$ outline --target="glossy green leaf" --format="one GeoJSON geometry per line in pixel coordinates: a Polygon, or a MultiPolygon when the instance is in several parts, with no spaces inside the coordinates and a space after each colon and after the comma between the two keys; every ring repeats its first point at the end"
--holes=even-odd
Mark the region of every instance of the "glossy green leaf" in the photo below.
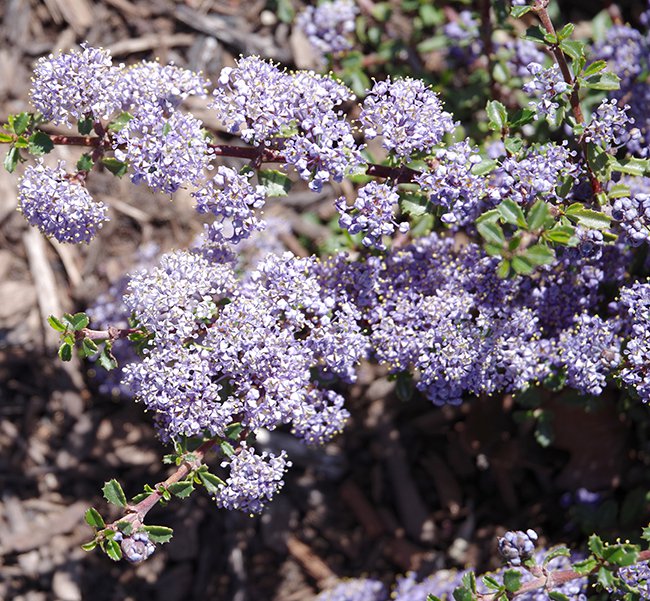
{"type": "Polygon", "coordinates": [[[491,221],[483,221],[477,224],[477,229],[480,235],[488,242],[497,245],[503,245],[505,242],[505,237],[501,226],[491,221]]]}
{"type": "Polygon", "coordinates": [[[105,527],[105,523],[102,517],[96,509],[91,507],[85,513],[85,521],[92,527],[96,529],[101,529],[105,527]]]}
{"type": "Polygon", "coordinates": [[[119,131],[125,127],[133,118],[131,114],[127,112],[122,112],[119,116],[108,125],[108,130],[115,132],[119,131]]]}
{"type": "Polygon", "coordinates": [[[485,159],[478,163],[472,166],[471,171],[472,175],[482,176],[487,174],[493,171],[498,165],[497,161],[490,159],[485,159]]]}
{"type": "Polygon", "coordinates": [[[106,482],[102,490],[104,498],[110,503],[122,507],[127,507],[127,500],[122,488],[118,481],[112,478],[110,481],[106,482]]]}
{"type": "Polygon", "coordinates": [[[207,471],[199,471],[198,476],[202,483],[205,487],[209,494],[215,494],[225,483],[222,479],[206,470],[207,471]]]}
{"type": "Polygon", "coordinates": [[[587,208],[580,203],[574,203],[566,209],[565,214],[568,218],[582,226],[591,229],[597,229],[602,230],[610,228],[611,218],[604,213],[587,208]]]}
{"type": "Polygon", "coordinates": [[[127,173],[127,164],[116,159],[112,157],[106,157],[101,160],[101,162],[110,172],[119,177],[121,177],[127,173]]]}
{"type": "Polygon", "coordinates": [[[189,496],[194,490],[194,486],[193,482],[189,481],[181,481],[176,483],[171,484],[167,487],[170,493],[180,498],[185,498],[189,496]]]}
{"type": "Polygon", "coordinates": [[[574,563],[572,567],[578,574],[582,575],[586,575],[592,572],[598,565],[598,560],[592,556],[587,558],[587,559],[574,563]]]}
{"type": "Polygon", "coordinates": [[[602,72],[583,80],[583,86],[592,89],[606,91],[618,90],[620,87],[620,79],[615,73],[609,72],[602,72]]]}
{"type": "Polygon", "coordinates": [[[173,530],[167,527],[154,525],[147,525],[142,528],[148,533],[150,541],[157,543],[165,543],[172,539],[173,534],[173,530]]]}
{"type": "Polygon", "coordinates": [[[534,266],[538,266],[552,263],[555,258],[555,253],[552,249],[542,244],[536,244],[527,248],[523,253],[523,257],[534,266]]]}
{"type": "Polygon", "coordinates": [[[290,190],[292,183],[290,178],[285,174],[280,171],[274,170],[260,170],[258,173],[258,179],[260,183],[265,189],[267,197],[279,197],[286,196],[290,190]]]}
{"type": "Polygon", "coordinates": [[[72,357],[73,345],[67,342],[65,342],[59,347],[58,351],[58,355],[61,360],[66,362],[71,360],[72,357]]]}
{"type": "Polygon", "coordinates": [[[47,320],[48,324],[56,331],[61,332],[65,332],[66,328],[66,327],[59,319],[52,315],[50,315],[47,320]]]}
{"type": "Polygon", "coordinates": [[[90,134],[93,130],[93,125],[94,125],[92,117],[85,117],[87,118],[80,119],[77,123],[77,127],[78,131],[81,135],[86,136],[90,134]]]}
{"type": "Polygon", "coordinates": [[[13,173],[19,161],[21,160],[20,151],[16,146],[12,146],[8,151],[5,157],[3,164],[4,168],[10,173],[13,173]]]}
{"type": "Polygon", "coordinates": [[[507,591],[512,592],[516,592],[521,586],[521,581],[522,573],[514,569],[510,569],[505,572],[503,576],[504,580],[504,584],[507,591]]]}
{"type": "Polygon", "coordinates": [[[122,551],[119,543],[113,540],[106,540],[104,543],[104,547],[105,551],[109,558],[115,561],[119,561],[122,557],[122,551]]]}
{"type": "Polygon", "coordinates": [[[566,54],[574,60],[578,60],[584,56],[585,43],[575,40],[562,40],[559,45],[562,50],[566,54]]]}
{"type": "Polygon", "coordinates": [[[8,118],[9,122],[12,127],[14,132],[19,135],[23,134],[26,131],[31,119],[29,113],[23,112],[16,115],[10,115],[8,118]]]}
{"type": "Polygon", "coordinates": [[[88,338],[84,338],[82,342],[82,351],[85,357],[91,357],[95,355],[98,351],[98,347],[94,341],[88,338]]]}
{"type": "Polygon", "coordinates": [[[52,140],[49,135],[41,131],[36,131],[29,138],[28,151],[35,156],[41,156],[52,151],[54,147],[52,140]]]}
{"type": "Polygon", "coordinates": [[[546,224],[550,216],[549,206],[543,200],[537,200],[530,209],[527,216],[527,221],[529,229],[533,231],[541,228],[546,224]]]}
{"type": "Polygon", "coordinates": [[[499,213],[504,221],[510,224],[519,226],[521,228],[527,229],[528,225],[522,209],[517,203],[510,199],[506,199],[497,206],[499,213]]]}
{"type": "Polygon", "coordinates": [[[558,224],[543,234],[544,239],[550,242],[566,245],[571,240],[575,233],[575,228],[571,226],[558,224]]]}
{"type": "Polygon", "coordinates": [[[495,100],[491,100],[487,102],[486,110],[490,127],[496,131],[502,131],[506,126],[508,121],[507,118],[507,111],[505,106],[500,102],[495,100]]]}
{"type": "Polygon", "coordinates": [[[85,552],[91,551],[96,548],[98,544],[96,540],[93,540],[88,542],[81,545],[81,547],[85,552]]]}
{"type": "Polygon", "coordinates": [[[94,163],[91,157],[88,153],[84,153],[79,159],[76,164],[76,168],[78,171],[85,172],[91,171],[94,165],[94,163]]]}

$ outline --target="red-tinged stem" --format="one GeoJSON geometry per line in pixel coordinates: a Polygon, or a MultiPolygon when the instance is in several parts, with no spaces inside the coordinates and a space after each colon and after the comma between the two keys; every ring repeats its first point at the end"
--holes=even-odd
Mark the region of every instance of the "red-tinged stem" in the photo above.
{"type": "MultiPolygon", "coordinates": [[[[215,156],[224,156],[245,159],[252,161],[257,165],[264,163],[282,163],[286,162],[280,151],[274,149],[220,144],[208,144],[215,156]]],[[[391,179],[398,183],[407,183],[412,182],[417,174],[416,171],[405,166],[395,167],[369,163],[367,167],[366,174],[372,177],[377,177],[391,179]]],[[[111,148],[110,142],[103,138],[92,136],[77,136],[49,135],[54,145],[68,145],[107,149],[111,148]]],[[[5,143],[12,143],[12,139],[5,143]]]]}
{"type": "MultiPolygon", "coordinates": [[[[579,93],[579,83],[573,76],[570,70],[565,54],[558,44],[551,44],[549,48],[555,59],[559,67],[565,82],[572,87],[570,98],[570,103],[574,117],[577,123],[585,125],[585,121],[580,104],[579,93]]],[[[556,32],[547,10],[549,0],[537,0],[536,4],[533,6],[533,10],[538,16],[546,32],[556,37],[556,32]]],[[[587,143],[581,138],[580,143],[587,167],[589,177],[594,195],[602,192],[602,186],[596,177],[589,163],[587,143]]]]}
{"type": "MultiPolygon", "coordinates": [[[[573,570],[550,571],[547,575],[538,577],[522,585],[512,596],[515,597],[542,588],[550,591],[570,581],[585,577],[585,574],[580,574],[573,570]]],[[[478,601],[491,601],[496,598],[497,593],[478,594],[478,601]]],[[[650,549],[639,553],[636,563],[650,560],[650,549]]]]}
{"type": "Polygon", "coordinates": [[[184,479],[193,471],[197,469],[201,466],[206,455],[218,444],[220,439],[216,438],[204,442],[198,449],[187,454],[192,456],[191,460],[183,461],[176,471],[165,480],[154,486],[155,491],[135,505],[127,507],[127,514],[113,523],[106,526],[111,529],[118,529],[117,523],[125,521],[131,523],[134,531],[139,529],[143,524],[147,514],[163,497],[163,492],[171,485],[184,479]]]}
{"type": "Polygon", "coordinates": [[[143,332],[138,328],[119,328],[111,326],[105,330],[95,330],[84,328],[74,333],[78,341],[87,338],[94,340],[115,340],[125,338],[134,333],[143,332]]]}

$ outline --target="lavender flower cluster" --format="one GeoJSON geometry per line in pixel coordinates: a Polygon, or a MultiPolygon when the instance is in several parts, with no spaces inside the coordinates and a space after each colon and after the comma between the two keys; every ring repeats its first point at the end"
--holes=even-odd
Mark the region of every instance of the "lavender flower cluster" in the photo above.
{"type": "Polygon", "coordinates": [[[296,18],[296,25],[300,28],[314,48],[322,55],[341,53],[351,49],[352,45],[350,38],[355,29],[355,18],[359,11],[353,0],[333,0],[335,1],[322,3],[317,6],[309,6],[296,18]]]}

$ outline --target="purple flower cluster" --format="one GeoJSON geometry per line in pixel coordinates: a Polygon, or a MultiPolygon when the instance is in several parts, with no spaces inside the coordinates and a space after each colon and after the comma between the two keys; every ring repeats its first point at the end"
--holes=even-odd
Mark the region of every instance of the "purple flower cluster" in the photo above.
{"type": "Polygon", "coordinates": [[[510,198],[521,205],[531,205],[537,198],[541,198],[547,202],[563,203],[563,197],[556,195],[556,187],[563,183],[564,178],[569,178],[577,182],[579,168],[573,161],[576,152],[571,150],[565,145],[548,144],[529,149],[521,156],[508,156],[502,163],[500,168],[494,174],[495,181],[494,186],[498,191],[495,195],[500,198],[510,198]]]}
{"type": "Polygon", "coordinates": [[[102,203],[93,200],[84,184],[71,178],[65,171],[65,164],[62,160],[55,169],[45,166],[40,159],[36,164],[28,166],[19,184],[18,197],[18,207],[30,224],[36,227],[47,236],[51,236],[61,242],[70,243],[90,242],[107,219],[107,207],[102,203]]]}
{"type": "Polygon", "coordinates": [[[549,68],[545,68],[540,64],[536,62],[532,62],[527,65],[528,72],[534,77],[523,85],[523,90],[528,94],[538,98],[529,102],[529,105],[536,110],[535,119],[539,119],[540,116],[553,119],[559,107],[559,103],[554,101],[555,98],[567,91],[571,87],[563,79],[559,68],[556,64],[549,68]]]}
{"type": "Polygon", "coordinates": [[[352,92],[335,80],[306,71],[289,74],[255,56],[239,59],[236,67],[223,69],[219,78],[211,107],[219,118],[230,131],[239,133],[246,142],[281,150],[288,164],[297,170],[301,178],[310,181],[310,188],[318,192],[329,178],[337,182],[363,163],[350,125],[338,107],[341,103],[355,99],[352,92]]]}
{"type": "Polygon", "coordinates": [[[253,187],[249,181],[253,173],[241,174],[230,168],[223,166],[219,166],[213,178],[203,187],[192,195],[196,200],[196,209],[199,214],[211,213],[219,220],[210,226],[208,233],[212,241],[227,240],[235,244],[248,237],[254,231],[264,229],[264,222],[257,218],[254,210],[263,207],[265,203],[265,192],[262,186],[253,187]],[[232,231],[229,235],[224,233],[224,222],[229,222],[232,231]]]}
{"type": "Polygon", "coordinates": [[[624,366],[619,375],[624,384],[634,389],[643,402],[650,403],[650,363],[647,359],[650,355],[650,282],[644,283],[637,282],[631,286],[622,289],[620,301],[626,325],[629,329],[629,339],[623,351],[624,366]]]}
{"type": "Polygon", "coordinates": [[[397,225],[393,216],[394,208],[398,205],[399,197],[396,187],[372,181],[358,190],[357,197],[352,207],[348,207],[345,197],[341,197],[336,200],[335,205],[341,216],[339,220],[340,226],[352,234],[365,233],[362,241],[365,246],[371,246],[382,250],[386,248],[382,237],[393,234],[396,227],[402,232],[408,231],[409,224],[405,222],[397,225]]]}
{"type": "Polygon", "coordinates": [[[171,194],[178,190],[181,186],[189,184],[198,184],[210,162],[210,152],[201,122],[192,116],[174,110],[166,117],[162,115],[159,107],[152,106],[150,110],[142,110],[121,129],[115,135],[113,140],[115,157],[119,160],[127,163],[132,171],[131,180],[136,184],[143,182],[153,190],[171,194]]]}
{"type": "Polygon", "coordinates": [[[622,79],[622,87],[625,88],[648,68],[650,57],[650,45],[647,37],[637,30],[627,25],[614,25],[608,29],[604,39],[592,48],[593,55],[595,59],[608,61],[608,68],[622,79]]]}
{"type": "Polygon", "coordinates": [[[621,108],[615,99],[610,100],[604,99],[597,108],[590,122],[586,128],[584,134],[585,141],[599,145],[609,151],[614,150],[629,143],[631,139],[638,138],[641,133],[637,130],[632,130],[630,126],[634,124],[634,119],[627,116],[627,112],[630,108],[628,104],[621,108]]]}
{"type": "Polygon", "coordinates": [[[443,601],[453,601],[453,591],[462,584],[462,578],[465,572],[461,572],[454,570],[438,570],[431,575],[419,581],[417,574],[414,572],[409,572],[403,577],[398,577],[396,583],[393,595],[394,601],[428,601],[430,595],[434,595],[443,601]]]}
{"type": "Polygon", "coordinates": [[[421,80],[404,78],[395,80],[377,81],[364,100],[360,117],[366,139],[373,139],[381,134],[384,147],[401,157],[407,158],[416,151],[427,152],[442,141],[444,135],[453,131],[456,125],[451,114],[443,110],[439,97],[421,80]]]}
{"type": "Polygon", "coordinates": [[[114,66],[109,52],[105,50],[89,47],[84,44],[81,51],[76,50],[57,56],[51,55],[39,59],[35,65],[31,98],[32,104],[47,120],[57,124],[66,124],[71,125],[72,121],[81,120],[88,116],[96,120],[109,118],[120,106],[120,92],[118,84],[120,69],[114,66]]]}
{"type": "Polygon", "coordinates": [[[520,78],[526,78],[531,74],[527,66],[531,64],[543,64],[545,60],[545,55],[537,44],[531,41],[522,39],[518,39],[505,42],[503,46],[508,53],[506,64],[509,72],[513,75],[520,78]]]}
{"type": "Polygon", "coordinates": [[[388,592],[385,585],[381,581],[363,578],[339,581],[333,588],[324,591],[318,595],[314,601],[388,601],[388,592]]]}
{"type": "Polygon", "coordinates": [[[616,335],[616,324],[604,321],[601,317],[582,314],[576,317],[575,325],[561,334],[558,341],[558,358],[562,366],[566,371],[567,381],[570,386],[585,394],[600,395],[605,387],[607,375],[611,373],[619,364],[621,359],[620,352],[621,339],[616,335]]]}
{"type": "Polygon", "coordinates": [[[285,471],[292,466],[284,451],[278,456],[266,453],[256,454],[253,448],[248,447],[246,443],[242,443],[237,452],[231,457],[222,462],[221,467],[228,468],[228,476],[223,486],[215,493],[215,500],[218,507],[234,510],[238,510],[250,514],[257,514],[261,512],[265,504],[282,488],[285,471]]]}
{"type": "Polygon", "coordinates": [[[349,37],[355,30],[355,19],[359,9],[352,0],[335,0],[330,2],[325,2],[316,6],[309,6],[296,18],[296,24],[306,36],[313,47],[323,55],[349,51],[352,47],[349,37]]]}
{"type": "Polygon", "coordinates": [[[650,566],[647,561],[629,566],[623,567],[618,570],[617,575],[624,583],[628,588],[628,590],[621,590],[613,591],[617,598],[625,598],[624,596],[628,591],[633,591],[640,595],[641,600],[650,598],[650,566]]]}
{"type": "Polygon", "coordinates": [[[159,62],[142,61],[124,70],[118,83],[122,111],[134,113],[144,110],[151,111],[153,106],[166,113],[178,108],[187,97],[194,95],[204,97],[207,93],[208,82],[199,75],[189,70],[178,67],[172,64],[162,66],[159,62]]]}
{"type": "Polygon", "coordinates": [[[474,149],[467,140],[439,150],[436,154],[436,161],[431,163],[429,170],[417,176],[415,180],[428,195],[430,202],[441,207],[445,211],[441,218],[444,223],[450,224],[467,225],[473,221],[484,207],[482,201],[488,192],[487,179],[481,176],[473,175],[471,168],[482,161],[477,149],[474,149]]]}

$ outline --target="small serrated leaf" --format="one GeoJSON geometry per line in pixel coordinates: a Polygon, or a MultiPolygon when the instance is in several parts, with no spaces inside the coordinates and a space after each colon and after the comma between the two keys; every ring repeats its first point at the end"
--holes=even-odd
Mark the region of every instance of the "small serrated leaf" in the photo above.
{"type": "Polygon", "coordinates": [[[235,422],[226,427],[225,432],[226,437],[231,439],[235,441],[239,439],[240,434],[243,430],[243,425],[239,422],[235,422]]]}
{"type": "Polygon", "coordinates": [[[512,592],[516,592],[521,586],[521,580],[522,576],[521,572],[513,569],[508,569],[510,570],[506,570],[503,576],[505,586],[507,591],[512,592]]]}
{"type": "Polygon", "coordinates": [[[493,171],[498,165],[497,161],[490,159],[486,159],[478,163],[473,165],[471,169],[471,174],[478,176],[482,176],[487,174],[493,171]]]}
{"type": "Polygon", "coordinates": [[[598,565],[598,560],[592,556],[587,558],[587,559],[574,563],[572,567],[578,574],[582,575],[586,575],[592,572],[598,565]]]}
{"type": "Polygon", "coordinates": [[[87,327],[89,323],[89,317],[85,313],[81,312],[73,315],[66,314],[65,318],[68,322],[74,331],[79,331],[87,327]]]}
{"type": "Polygon", "coordinates": [[[207,471],[199,471],[198,476],[205,487],[209,494],[216,494],[221,487],[225,485],[225,482],[220,478],[214,474],[207,471]]]}
{"type": "Polygon", "coordinates": [[[85,521],[92,527],[96,529],[101,529],[105,527],[105,523],[102,517],[99,513],[95,508],[91,507],[85,513],[85,521]]]}
{"type": "Polygon", "coordinates": [[[495,100],[491,100],[487,102],[486,110],[490,128],[496,131],[501,131],[507,126],[507,111],[505,106],[500,102],[495,100]]]}
{"type": "Polygon", "coordinates": [[[564,557],[570,557],[570,553],[569,549],[565,546],[560,546],[552,549],[545,555],[543,561],[542,565],[545,566],[551,561],[557,557],[563,556],[564,557]]]}
{"type": "Polygon", "coordinates": [[[88,542],[81,545],[81,548],[85,551],[89,552],[96,548],[98,544],[96,540],[93,540],[88,542]]]}
{"type": "Polygon", "coordinates": [[[55,145],[49,135],[41,131],[36,131],[29,138],[28,151],[35,156],[42,156],[52,151],[55,145]]]}
{"type": "Polygon", "coordinates": [[[528,212],[527,221],[529,229],[533,231],[542,228],[549,218],[550,214],[548,205],[543,200],[537,200],[533,205],[528,212]]]}
{"type": "Polygon", "coordinates": [[[520,228],[527,229],[528,225],[522,209],[516,202],[510,199],[506,199],[497,206],[499,213],[504,221],[510,224],[519,226],[520,228]]]}
{"type": "Polygon", "coordinates": [[[61,360],[65,362],[70,361],[72,357],[72,353],[73,347],[69,342],[65,342],[58,348],[58,355],[61,360]]]}
{"type": "Polygon", "coordinates": [[[564,594],[557,591],[549,591],[548,594],[549,598],[553,601],[570,601],[569,597],[564,594]]]}
{"type": "MultiPolygon", "coordinates": [[[[620,87],[620,78],[614,73],[606,71],[587,78],[583,80],[583,86],[594,90],[609,91],[618,90],[620,87]]],[[[563,44],[567,44],[566,40],[563,44]]]]}
{"type": "Polygon", "coordinates": [[[153,525],[147,525],[143,526],[143,530],[148,534],[150,540],[155,543],[165,543],[172,539],[173,534],[173,530],[168,527],[153,525]]]}
{"type": "Polygon", "coordinates": [[[227,457],[232,457],[234,454],[234,449],[232,445],[228,442],[224,440],[220,443],[220,447],[223,454],[227,457]]]}
{"type": "Polygon", "coordinates": [[[120,131],[122,129],[134,118],[130,113],[126,112],[122,112],[119,116],[108,125],[108,130],[114,132],[120,131]]]}
{"type": "Polygon", "coordinates": [[[291,188],[292,184],[291,180],[287,175],[280,171],[276,170],[260,170],[258,173],[258,180],[260,184],[265,190],[268,197],[279,197],[286,196],[291,188]]]}
{"type": "Polygon", "coordinates": [[[77,122],[77,126],[78,132],[82,135],[87,136],[92,132],[93,128],[93,121],[92,117],[88,117],[81,119],[77,122]]]}
{"type": "Polygon", "coordinates": [[[59,319],[52,315],[50,315],[47,320],[49,325],[56,331],[61,332],[65,332],[66,328],[66,327],[59,319]]]}
{"type": "Polygon", "coordinates": [[[21,160],[20,151],[16,146],[12,146],[8,151],[3,163],[4,168],[10,173],[13,173],[19,161],[21,160]]]}
{"type": "Polygon", "coordinates": [[[77,171],[82,172],[86,172],[91,171],[94,165],[94,162],[89,154],[85,152],[79,159],[76,164],[77,171]]]}
{"type": "Polygon", "coordinates": [[[98,356],[97,361],[100,366],[107,371],[110,371],[117,368],[118,364],[116,358],[112,355],[111,350],[111,346],[107,341],[98,356]]]}
{"type": "Polygon", "coordinates": [[[181,481],[168,485],[168,490],[174,495],[180,498],[185,498],[189,496],[194,490],[194,484],[190,481],[181,481]]]}
{"type": "Polygon", "coordinates": [[[115,561],[119,561],[122,557],[122,551],[119,543],[113,540],[106,540],[104,544],[104,549],[109,558],[115,561]]]}
{"type": "Polygon", "coordinates": [[[477,229],[480,235],[488,242],[497,246],[505,244],[505,237],[502,229],[499,224],[489,221],[484,221],[477,224],[477,229]]]}
{"type": "Polygon", "coordinates": [[[127,164],[116,159],[112,157],[106,157],[101,160],[102,164],[112,173],[118,177],[121,177],[127,173],[128,168],[127,164]]]}
{"type": "Polygon", "coordinates": [[[21,135],[26,131],[31,119],[30,113],[23,112],[13,116],[13,120],[9,115],[9,120],[13,127],[13,130],[16,134],[21,135]]]}
{"type": "Polygon", "coordinates": [[[110,503],[114,504],[121,507],[127,507],[127,499],[121,486],[117,480],[111,479],[110,481],[106,482],[102,490],[104,498],[110,503]]]}
{"type": "Polygon", "coordinates": [[[98,352],[98,347],[92,339],[88,338],[84,338],[82,342],[82,351],[85,357],[91,357],[98,352]]]}

